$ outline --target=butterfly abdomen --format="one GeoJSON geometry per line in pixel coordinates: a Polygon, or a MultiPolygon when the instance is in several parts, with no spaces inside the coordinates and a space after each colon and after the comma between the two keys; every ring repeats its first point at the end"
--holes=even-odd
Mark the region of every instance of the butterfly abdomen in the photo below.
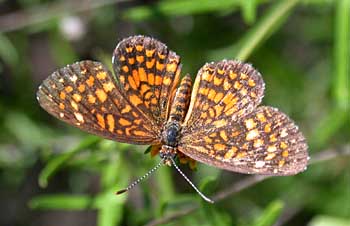
{"type": "Polygon", "coordinates": [[[180,85],[177,90],[172,104],[171,107],[170,113],[169,122],[174,121],[182,122],[184,118],[188,108],[192,83],[190,75],[186,75],[181,81],[180,85]]]}

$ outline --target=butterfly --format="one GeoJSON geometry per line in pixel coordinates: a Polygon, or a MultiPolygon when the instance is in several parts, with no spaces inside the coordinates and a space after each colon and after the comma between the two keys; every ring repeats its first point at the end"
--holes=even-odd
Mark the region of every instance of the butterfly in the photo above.
{"type": "Polygon", "coordinates": [[[187,74],[180,79],[181,69],[180,57],[174,52],[168,49],[166,45],[153,38],[144,36],[134,36],[123,39],[115,48],[112,59],[114,76],[102,63],[88,60],[77,62],[56,71],[46,79],[38,89],[37,98],[42,108],[57,118],[92,134],[116,141],[134,144],[151,145],[153,154],[158,152],[163,164],[173,165],[179,170],[174,159],[179,158],[182,163],[192,163],[196,161],[230,171],[249,174],[280,175],[294,175],[306,169],[308,156],[306,140],[293,121],[286,115],[277,109],[269,106],[259,106],[263,97],[265,85],[260,73],[249,64],[236,60],[225,60],[205,64],[199,71],[193,83],[191,77],[187,74]]]}

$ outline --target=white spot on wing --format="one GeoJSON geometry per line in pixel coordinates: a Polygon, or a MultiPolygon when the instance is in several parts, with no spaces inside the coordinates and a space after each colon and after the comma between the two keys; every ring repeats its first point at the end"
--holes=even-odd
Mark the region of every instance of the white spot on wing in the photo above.
{"type": "Polygon", "coordinates": [[[282,138],[288,136],[287,130],[285,129],[283,129],[280,134],[280,135],[282,138]]]}
{"type": "Polygon", "coordinates": [[[84,119],[82,114],[78,112],[75,112],[74,114],[76,118],[79,122],[84,123],[84,119]]]}
{"type": "Polygon", "coordinates": [[[259,133],[257,129],[253,129],[255,130],[252,130],[247,133],[246,140],[252,140],[259,136],[259,133]]]}
{"type": "Polygon", "coordinates": [[[77,80],[77,76],[74,74],[71,78],[70,76],[70,80],[75,83],[77,80]]]}
{"type": "Polygon", "coordinates": [[[248,130],[253,129],[254,128],[256,123],[255,123],[253,119],[248,119],[246,120],[245,121],[245,125],[248,130]]]}
{"type": "Polygon", "coordinates": [[[255,164],[256,169],[257,168],[260,168],[264,166],[265,164],[265,162],[263,161],[257,161],[255,164]]]}

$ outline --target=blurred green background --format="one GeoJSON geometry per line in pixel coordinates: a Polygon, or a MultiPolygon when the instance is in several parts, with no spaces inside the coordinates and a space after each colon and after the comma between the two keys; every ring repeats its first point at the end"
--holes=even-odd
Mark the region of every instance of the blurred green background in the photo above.
{"type": "Polygon", "coordinates": [[[91,1],[0,0],[0,226],[81,226],[147,225],[243,225],[260,226],[275,225],[350,226],[350,150],[349,92],[350,0],[180,0],[150,1],[115,0],[91,1]],[[182,168],[207,195],[212,196],[226,189],[233,189],[233,194],[224,194],[223,199],[214,205],[204,203],[194,191],[173,168],[163,167],[149,179],[125,195],[115,196],[114,192],[141,176],[159,161],[159,157],[151,158],[143,153],[147,147],[124,144],[93,137],[55,119],[39,107],[34,95],[40,82],[58,68],[82,59],[95,59],[111,67],[111,53],[120,39],[136,34],[149,35],[161,40],[182,57],[183,72],[195,76],[198,70],[205,62],[236,58],[250,62],[261,72],[266,83],[266,90],[263,104],[277,107],[294,119],[307,138],[311,159],[316,161],[303,173],[296,176],[264,179],[219,170],[200,163],[196,172],[191,172],[186,166],[182,168]]]}

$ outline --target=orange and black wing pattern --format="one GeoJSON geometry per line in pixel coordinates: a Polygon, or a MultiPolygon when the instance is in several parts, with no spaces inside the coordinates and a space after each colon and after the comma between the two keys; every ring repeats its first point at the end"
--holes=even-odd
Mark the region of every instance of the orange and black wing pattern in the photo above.
{"type": "Polygon", "coordinates": [[[209,63],[205,65],[200,69],[194,82],[190,105],[185,119],[183,124],[184,128],[184,133],[200,133],[204,130],[212,128],[213,126],[218,127],[225,125],[225,122],[232,121],[236,121],[243,117],[259,105],[263,96],[265,86],[261,76],[255,69],[248,64],[245,64],[238,61],[226,60],[216,63],[209,63]]]}
{"type": "Polygon", "coordinates": [[[41,106],[52,115],[85,131],[110,139],[122,142],[138,144],[160,144],[160,132],[169,112],[172,96],[178,83],[181,66],[179,57],[162,43],[152,38],[141,36],[132,36],[121,41],[114,50],[113,65],[115,72],[115,77],[100,62],[84,61],[69,65],[55,72],[45,80],[38,90],[37,97],[41,106]]]}
{"type": "Polygon", "coordinates": [[[37,98],[41,106],[48,112],[59,119],[77,127],[85,131],[102,137],[122,142],[138,144],[155,144],[159,143],[158,135],[157,131],[153,129],[153,121],[143,112],[142,112],[131,103],[132,100],[124,97],[119,89],[119,87],[111,73],[101,63],[92,61],[82,61],[67,66],[56,71],[43,82],[37,93],[37,98]]]}
{"type": "Polygon", "coordinates": [[[264,85],[261,75],[251,65],[235,61],[224,61],[207,64],[200,70],[195,81],[192,93],[190,106],[183,124],[182,135],[178,145],[179,151],[198,161],[221,168],[242,173],[254,173],[270,175],[292,175],[304,170],[308,161],[307,146],[304,138],[292,120],[276,109],[271,107],[257,107],[263,97],[264,85]]]}
{"type": "Polygon", "coordinates": [[[170,50],[162,43],[150,37],[138,36],[134,36],[125,39],[120,42],[114,51],[113,64],[117,79],[119,82],[120,90],[133,106],[146,115],[155,123],[158,131],[160,131],[169,114],[171,101],[179,81],[180,72],[181,70],[180,57],[170,50]]]}

